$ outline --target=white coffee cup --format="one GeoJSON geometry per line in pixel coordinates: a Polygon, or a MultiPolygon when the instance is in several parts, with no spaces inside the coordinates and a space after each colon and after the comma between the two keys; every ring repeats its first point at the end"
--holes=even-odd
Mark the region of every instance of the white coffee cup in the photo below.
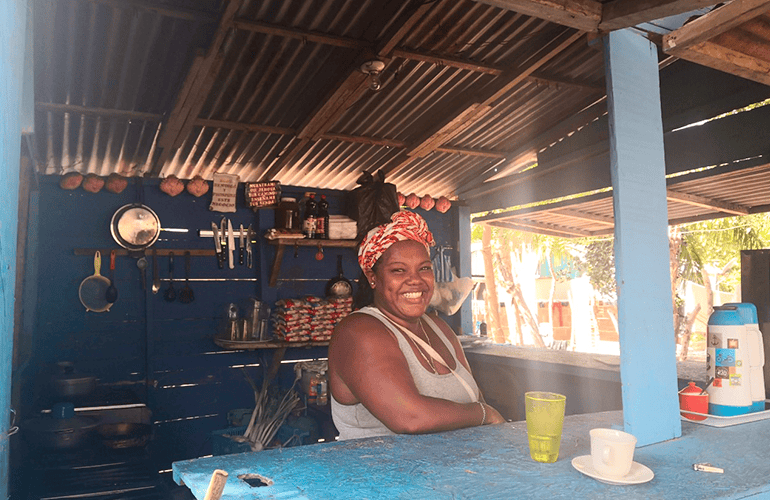
{"type": "Polygon", "coordinates": [[[598,428],[590,430],[590,440],[592,464],[595,471],[602,475],[616,478],[625,476],[631,469],[637,438],[628,433],[614,429],[598,428]]]}

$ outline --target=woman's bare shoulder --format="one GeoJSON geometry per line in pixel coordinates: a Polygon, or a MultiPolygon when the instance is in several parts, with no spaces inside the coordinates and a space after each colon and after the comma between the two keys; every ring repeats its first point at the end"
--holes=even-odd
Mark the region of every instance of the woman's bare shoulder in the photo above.
{"type": "Polygon", "coordinates": [[[381,341],[387,338],[393,338],[387,327],[377,318],[368,314],[362,313],[353,313],[344,318],[335,328],[332,337],[332,344],[369,342],[374,341],[381,341]]]}

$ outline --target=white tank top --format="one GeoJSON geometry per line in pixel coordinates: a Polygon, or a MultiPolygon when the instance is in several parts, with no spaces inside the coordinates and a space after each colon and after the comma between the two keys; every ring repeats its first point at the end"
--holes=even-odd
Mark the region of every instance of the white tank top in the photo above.
{"type": "MultiPolygon", "coordinates": [[[[423,367],[405,337],[377,308],[369,306],[356,311],[376,317],[391,331],[397,340],[400,348],[406,359],[416,387],[421,395],[443,399],[461,403],[469,403],[477,401],[479,397],[479,389],[471,373],[459,362],[454,348],[443,332],[426,314],[421,318],[435,331],[447,347],[456,364],[455,373],[439,374],[430,372],[423,367]],[[462,377],[475,393],[474,400],[457,376],[462,377]]],[[[363,404],[344,405],[338,402],[332,393],[331,404],[333,421],[339,433],[339,440],[352,439],[395,434],[365,408],[363,404]]]]}

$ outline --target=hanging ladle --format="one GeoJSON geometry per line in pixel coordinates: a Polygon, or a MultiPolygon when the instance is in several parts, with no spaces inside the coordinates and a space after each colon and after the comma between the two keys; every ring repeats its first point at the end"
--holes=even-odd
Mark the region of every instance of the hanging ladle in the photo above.
{"type": "Polygon", "coordinates": [[[179,298],[180,302],[187,304],[194,301],[194,293],[189,284],[191,254],[189,251],[185,251],[185,286],[180,290],[179,298]]]}
{"type": "Polygon", "coordinates": [[[173,287],[173,256],[174,256],[173,252],[169,252],[169,286],[166,290],[164,294],[164,299],[168,302],[173,302],[176,298],[176,292],[173,287]]]}
{"type": "Polygon", "coordinates": [[[105,297],[108,303],[115,303],[118,297],[118,292],[115,286],[115,279],[114,275],[115,263],[115,259],[116,251],[113,249],[110,253],[110,284],[105,293],[105,297]]]}

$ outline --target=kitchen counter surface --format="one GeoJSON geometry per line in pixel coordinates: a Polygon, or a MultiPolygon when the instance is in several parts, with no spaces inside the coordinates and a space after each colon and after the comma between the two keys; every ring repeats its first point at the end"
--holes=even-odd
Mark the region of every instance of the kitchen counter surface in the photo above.
{"type": "Polygon", "coordinates": [[[346,499],[473,499],[530,498],[545,499],[645,499],[770,498],[770,462],[766,445],[770,440],[770,420],[718,428],[682,421],[682,437],[665,442],[638,448],[634,460],[652,469],[656,477],[647,483],[631,486],[606,485],[582,474],[571,465],[572,458],[589,454],[589,430],[598,427],[622,428],[622,412],[612,412],[566,416],[559,459],[553,465],[533,462],[529,457],[525,422],[516,422],[427,435],[381,437],[182,461],[172,464],[175,482],[188,486],[198,500],[203,500],[212,472],[221,468],[230,474],[221,499],[341,500],[346,499]],[[271,482],[270,486],[252,487],[237,477],[245,474],[257,474],[271,482]],[[693,471],[693,464],[707,462],[724,469],[724,474],[693,471]]]}
{"type": "MultiPolygon", "coordinates": [[[[606,372],[606,376],[617,378],[615,374],[619,374],[620,360],[619,355],[597,354],[536,348],[493,343],[487,339],[468,336],[459,336],[464,349],[469,356],[483,356],[497,359],[502,362],[507,360],[511,362],[522,361],[533,363],[546,363],[558,365],[565,370],[582,370],[584,374],[586,369],[602,371],[606,372]]],[[[677,366],[677,375],[680,380],[692,381],[703,383],[708,380],[705,367],[705,361],[678,361],[677,366]]]]}

